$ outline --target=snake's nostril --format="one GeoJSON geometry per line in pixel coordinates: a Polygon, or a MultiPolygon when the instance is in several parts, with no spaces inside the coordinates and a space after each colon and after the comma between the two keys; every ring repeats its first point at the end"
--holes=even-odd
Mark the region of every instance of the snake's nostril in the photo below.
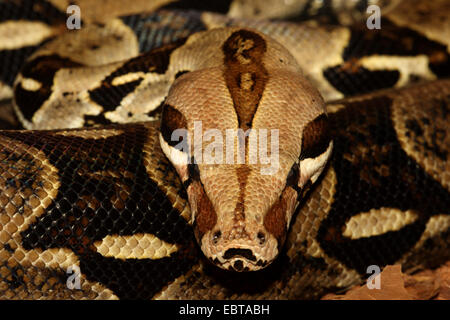
{"type": "Polygon", "coordinates": [[[260,231],[261,232],[258,232],[257,236],[261,245],[262,244],[265,242],[265,237],[264,233],[260,231]]]}
{"type": "Polygon", "coordinates": [[[243,264],[242,260],[237,260],[235,261],[233,266],[236,271],[242,271],[243,269],[243,264]]]}

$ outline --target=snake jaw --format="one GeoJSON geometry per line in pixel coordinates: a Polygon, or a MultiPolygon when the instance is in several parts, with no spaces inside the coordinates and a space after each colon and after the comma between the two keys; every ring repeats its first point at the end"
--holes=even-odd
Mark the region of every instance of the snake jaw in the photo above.
{"type": "Polygon", "coordinates": [[[278,242],[276,238],[270,235],[262,242],[258,234],[262,234],[260,230],[257,234],[245,232],[245,236],[236,234],[232,229],[221,235],[219,239],[214,235],[218,232],[211,230],[205,234],[201,241],[201,248],[207,258],[214,264],[222,269],[239,272],[256,271],[264,268],[274,261],[278,254],[278,242]],[[230,239],[234,236],[237,238],[230,239]]]}
{"type": "Polygon", "coordinates": [[[252,217],[252,221],[246,220],[236,220],[236,215],[223,213],[220,209],[216,210],[212,204],[210,199],[205,190],[205,188],[200,181],[192,181],[187,190],[189,201],[191,205],[193,226],[196,239],[206,257],[217,266],[223,269],[240,272],[245,271],[254,271],[262,269],[269,265],[278,256],[278,250],[282,245],[284,241],[286,229],[286,220],[284,216],[276,222],[282,229],[281,240],[270,233],[274,230],[267,230],[264,224],[264,219],[255,214],[247,213],[248,218],[252,217]]]}

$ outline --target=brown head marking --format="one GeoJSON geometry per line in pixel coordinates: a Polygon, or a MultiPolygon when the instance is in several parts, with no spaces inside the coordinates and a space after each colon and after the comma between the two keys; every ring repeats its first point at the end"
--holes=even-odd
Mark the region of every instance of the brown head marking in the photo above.
{"type": "Polygon", "coordinates": [[[308,158],[315,158],[325,152],[327,149],[331,140],[329,129],[327,116],[323,113],[316,118],[307,125],[303,131],[301,153],[300,160],[308,158]]]}
{"type": "Polygon", "coordinates": [[[160,131],[164,139],[170,146],[174,146],[180,142],[177,141],[172,141],[172,133],[177,129],[183,129],[187,128],[187,123],[186,119],[183,114],[171,105],[167,104],[163,106],[162,118],[161,123],[161,127],[160,131]]]}
{"type": "Polygon", "coordinates": [[[245,189],[247,182],[247,180],[251,170],[248,166],[241,166],[236,169],[236,173],[239,184],[239,198],[236,204],[236,206],[234,212],[235,220],[238,221],[244,221],[245,219],[245,189]]]}
{"type": "Polygon", "coordinates": [[[197,208],[195,210],[196,212],[194,224],[194,230],[197,241],[201,242],[201,240],[205,233],[213,229],[216,224],[217,220],[217,215],[213,207],[209,198],[206,194],[202,185],[200,181],[194,181],[191,185],[192,191],[190,192],[197,195],[196,204],[197,208]]]}
{"type": "Polygon", "coordinates": [[[266,50],[266,42],[261,36],[254,32],[246,30],[240,30],[233,33],[225,42],[222,48],[225,56],[224,62],[225,66],[224,75],[228,89],[231,95],[236,112],[238,117],[239,125],[244,131],[251,127],[252,121],[268,79],[268,73],[263,63],[263,57],[266,50]]]}

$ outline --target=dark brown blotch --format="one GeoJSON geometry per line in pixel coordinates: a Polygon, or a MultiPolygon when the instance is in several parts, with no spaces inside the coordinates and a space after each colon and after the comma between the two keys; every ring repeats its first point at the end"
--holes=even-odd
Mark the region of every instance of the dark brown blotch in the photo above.
{"type": "Polygon", "coordinates": [[[217,220],[217,215],[209,198],[204,190],[203,185],[199,181],[194,181],[191,185],[191,191],[194,195],[195,193],[197,211],[195,216],[194,229],[195,237],[200,244],[205,233],[214,228],[216,224],[217,220]]]}
{"type": "Polygon", "coordinates": [[[331,140],[331,136],[328,122],[328,118],[326,114],[322,114],[306,125],[303,131],[301,152],[300,159],[301,160],[308,158],[315,158],[324,153],[327,149],[331,140]]]}
{"type": "Polygon", "coordinates": [[[54,77],[57,71],[63,68],[67,68],[80,67],[80,64],[67,58],[63,58],[57,55],[51,55],[47,56],[41,56],[31,61],[23,68],[21,73],[24,78],[31,78],[41,83],[41,88],[36,91],[29,91],[23,88],[19,81],[14,90],[15,102],[26,119],[30,121],[36,111],[40,109],[43,104],[51,95],[54,77]]]}
{"type": "MultiPolygon", "coordinates": [[[[187,129],[187,121],[183,114],[171,105],[166,104],[163,107],[161,125],[161,133],[165,141],[172,147],[177,145],[180,141],[172,141],[172,133],[177,129],[187,129]]],[[[187,142],[187,136],[183,136],[183,141],[187,142]]]]}
{"type": "Polygon", "coordinates": [[[294,163],[286,179],[286,188],[289,187],[293,188],[293,189],[299,193],[300,191],[298,184],[299,184],[300,172],[300,168],[298,164],[299,163],[294,163]]]}
{"type": "Polygon", "coordinates": [[[254,62],[261,61],[262,57],[266,50],[266,42],[261,36],[254,32],[249,30],[242,29],[231,34],[223,46],[223,50],[225,54],[225,63],[233,63],[238,62],[238,55],[245,59],[250,59],[254,62]]]}
{"type": "Polygon", "coordinates": [[[170,61],[170,57],[173,51],[185,43],[186,39],[183,38],[178,41],[150,51],[128,60],[120,67],[104,79],[98,88],[89,91],[90,98],[95,102],[103,107],[104,111],[113,111],[120,105],[123,98],[129,94],[142,82],[143,78],[139,78],[133,81],[119,85],[113,85],[113,81],[118,77],[131,73],[141,72],[146,73],[152,72],[153,73],[163,74],[167,71],[170,61]]]}
{"type": "Polygon", "coordinates": [[[279,199],[275,202],[267,213],[264,218],[264,226],[268,232],[276,238],[278,242],[278,246],[281,247],[286,237],[287,228],[286,221],[287,202],[288,200],[287,194],[285,189],[279,199]]]}
{"type": "Polygon", "coordinates": [[[248,179],[248,177],[250,174],[251,170],[249,167],[245,166],[241,166],[236,169],[236,174],[238,179],[239,187],[239,196],[234,212],[234,218],[235,222],[245,220],[245,191],[248,179]]]}
{"type": "Polygon", "coordinates": [[[257,33],[247,30],[240,30],[233,33],[225,42],[222,48],[224,55],[224,62],[225,66],[224,75],[228,89],[231,95],[238,119],[239,125],[244,131],[251,127],[253,118],[258,106],[268,79],[268,73],[263,63],[263,58],[267,48],[266,41],[257,33]],[[249,77],[248,81],[242,81],[242,76],[249,77]]]}

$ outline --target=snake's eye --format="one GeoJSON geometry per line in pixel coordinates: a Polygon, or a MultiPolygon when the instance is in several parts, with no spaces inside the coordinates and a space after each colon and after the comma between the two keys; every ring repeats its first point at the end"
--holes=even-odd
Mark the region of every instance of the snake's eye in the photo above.
{"type": "Polygon", "coordinates": [[[221,231],[219,230],[217,231],[213,234],[213,235],[212,239],[214,244],[218,244],[217,243],[221,236],[221,231]]]}
{"type": "Polygon", "coordinates": [[[263,232],[258,232],[257,237],[258,238],[261,245],[265,242],[265,236],[263,232]]]}

